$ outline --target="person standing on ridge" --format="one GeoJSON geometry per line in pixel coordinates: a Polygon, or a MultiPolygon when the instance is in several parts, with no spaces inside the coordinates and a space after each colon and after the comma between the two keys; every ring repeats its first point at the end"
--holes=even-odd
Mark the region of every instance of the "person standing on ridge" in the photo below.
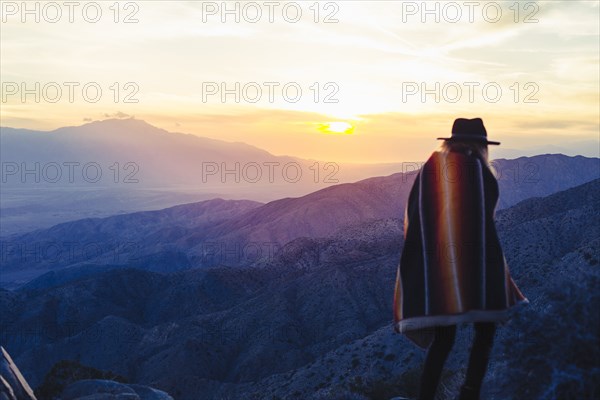
{"type": "Polygon", "coordinates": [[[486,372],[496,330],[496,323],[508,321],[508,308],[529,302],[512,279],[496,231],[494,216],[499,194],[498,184],[489,167],[487,146],[501,143],[487,140],[487,133],[481,118],[469,119],[459,118],[454,121],[451,137],[436,138],[443,140],[441,148],[433,153],[417,174],[405,209],[404,226],[404,245],[397,270],[393,302],[394,332],[403,334],[420,348],[428,349],[420,381],[419,400],[434,400],[444,363],[454,343],[457,323],[474,323],[475,334],[465,380],[460,390],[458,400],[478,400],[483,379],[486,372]]]}

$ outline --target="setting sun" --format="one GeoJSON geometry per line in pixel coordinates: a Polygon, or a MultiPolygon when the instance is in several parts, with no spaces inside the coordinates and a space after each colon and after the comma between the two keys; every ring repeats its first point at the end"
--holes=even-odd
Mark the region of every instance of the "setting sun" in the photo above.
{"type": "Polygon", "coordinates": [[[336,121],[338,122],[331,122],[319,125],[319,130],[324,133],[337,133],[352,134],[354,130],[354,126],[347,122],[343,122],[336,121]]]}

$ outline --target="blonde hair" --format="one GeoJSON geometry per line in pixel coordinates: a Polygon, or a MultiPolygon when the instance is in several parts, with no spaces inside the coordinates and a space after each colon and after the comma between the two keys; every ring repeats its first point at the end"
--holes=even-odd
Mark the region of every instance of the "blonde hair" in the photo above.
{"type": "Polygon", "coordinates": [[[484,164],[489,166],[488,151],[487,144],[474,141],[452,140],[443,140],[440,146],[440,152],[460,152],[469,155],[473,154],[482,160],[484,164]]]}

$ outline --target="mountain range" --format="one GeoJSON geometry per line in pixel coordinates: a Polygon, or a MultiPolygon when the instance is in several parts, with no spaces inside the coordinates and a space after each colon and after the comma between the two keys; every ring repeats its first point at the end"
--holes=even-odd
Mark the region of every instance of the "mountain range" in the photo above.
{"type": "MultiPolygon", "coordinates": [[[[273,154],[245,143],[231,142],[189,134],[170,132],[153,126],[142,120],[129,118],[95,121],[79,126],[63,127],[49,132],[0,127],[0,157],[2,161],[0,201],[0,237],[6,237],[85,218],[95,218],[148,210],[156,210],[172,206],[217,198],[266,202],[307,195],[324,188],[355,182],[371,177],[404,174],[410,180],[412,171],[417,170],[424,160],[400,160],[396,163],[366,164],[336,162],[332,160],[312,160],[273,154]]],[[[564,182],[574,185],[586,182],[598,176],[598,158],[570,157],[554,154],[553,157],[537,156],[493,160],[502,188],[506,188],[500,206],[505,207],[531,195],[542,196],[568,187],[564,182]]],[[[381,184],[396,183],[383,180],[381,184]]],[[[432,149],[437,144],[432,138],[432,149]]]]}
{"type": "MultiPolygon", "coordinates": [[[[266,203],[244,200],[215,199],[154,211],[147,211],[102,218],[89,218],[66,223],[20,235],[14,235],[1,241],[2,273],[0,284],[6,287],[15,287],[48,272],[69,268],[92,265],[126,265],[153,271],[169,272],[182,269],[226,265],[244,266],[269,257],[295,238],[327,236],[347,226],[375,219],[402,218],[405,205],[416,171],[366,179],[359,182],[335,185],[300,197],[279,199],[266,203]]],[[[547,195],[599,177],[600,159],[557,155],[541,155],[513,160],[495,160],[492,165],[498,177],[500,189],[499,209],[505,208],[527,198],[547,195]]]]}
{"type": "MultiPolygon", "coordinates": [[[[39,279],[14,291],[1,290],[3,341],[32,386],[39,385],[48,369],[64,358],[124,376],[132,382],[156,387],[179,399],[337,399],[387,399],[394,394],[415,395],[416,380],[424,354],[402,336],[392,333],[391,316],[393,285],[402,242],[402,221],[398,218],[374,218],[340,229],[330,235],[295,238],[271,258],[239,269],[228,266],[184,270],[168,274],[132,268],[114,268],[56,280],[63,271],[39,279]]],[[[497,227],[513,277],[531,303],[514,311],[510,322],[500,328],[492,356],[492,362],[482,397],[490,400],[534,398],[582,398],[598,389],[597,346],[599,320],[594,314],[600,304],[599,236],[600,216],[599,208],[600,178],[585,184],[541,198],[531,198],[497,212],[497,227]],[[578,357],[584,347],[588,355],[578,357]]],[[[463,375],[470,329],[461,327],[454,355],[448,360],[448,371],[443,378],[446,392],[457,387],[463,375]]],[[[262,207],[247,203],[251,211],[262,207]]]]}
{"type": "Polygon", "coordinates": [[[152,210],[180,204],[220,197],[231,199],[249,199],[257,201],[269,201],[288,196],[300,196],[337,183],[352,182],[372,176],[384,175],[403,170],[404,166],[401,162],[376,164],[340,163],[333,160],[312,160],[282,155],[274,155],[260,148],[241,142],[231,142],[190,134],[171,132],[153,126],[138,118],[97,120],[80,126],[62,127],[49,132],[0,127],[0,156],[2,163],[0,206],[3,223],[0,229],[0,236],[20,233],[86,217],[99,217],[135,211],[152,210]]]}
{"type": "MultiPolygon", "coordinates": [[[[392,329],[392,298],[396,269],[403,243],[403,211],[420,162],[340,168],[341,183],[305,181],[262,184],[215,182],[197,188],[198,171],[203,161],[231,163],[296,163],[309,172],[315,161],[276,156],[252,146],[163,131],[135,119],[101,121],[46,133],[1,128],[2,176],[0,244],[0,343],[11,355],[41,400],[50,391],[58,393],[56,380],[97,379],[69,387],[159,388],[177,400],[232,399],[387,400],[395,395],[415,396],[424,353],[392,329]],[[93,162],[102,168],[104,181],[65,184],[44,182],[22,185],[13,169],[39,163],[44,174],[67,162],[93,162]],[[132,187],[121,180],[132,170],[140,180],[132,187]]],[[[593,398],[600,388],[599,349],[600,266],[599,158],[543,154],[535,156],[492,160],[491,165],[501,190],[495,220],[512,276],[531,304],[511,310],[511,320],[499,329],[482,397],[493,400],[593,398]]],[[[472,329],[461,325],[455,348],[442,378],[441,399],[451,399],[464,375],[472,329]]],[[[37,172],[29,171],[24,178],[36,177],[37,172]]]]}

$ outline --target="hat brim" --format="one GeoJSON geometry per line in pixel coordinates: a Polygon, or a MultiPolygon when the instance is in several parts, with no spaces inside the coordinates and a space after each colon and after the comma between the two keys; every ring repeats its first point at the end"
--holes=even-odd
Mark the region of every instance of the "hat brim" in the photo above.
{"type": "Polygon", "coordinates": [[[490,141],[484,138],[475,137],[471,136],[463,135],[454,135],[451,137],[438,137],[437,140],[447,140],[452,141],[457,140],[474,141],[483,143],[491,145],[500,145],[500,142],[494,141],[490,141]]]}

